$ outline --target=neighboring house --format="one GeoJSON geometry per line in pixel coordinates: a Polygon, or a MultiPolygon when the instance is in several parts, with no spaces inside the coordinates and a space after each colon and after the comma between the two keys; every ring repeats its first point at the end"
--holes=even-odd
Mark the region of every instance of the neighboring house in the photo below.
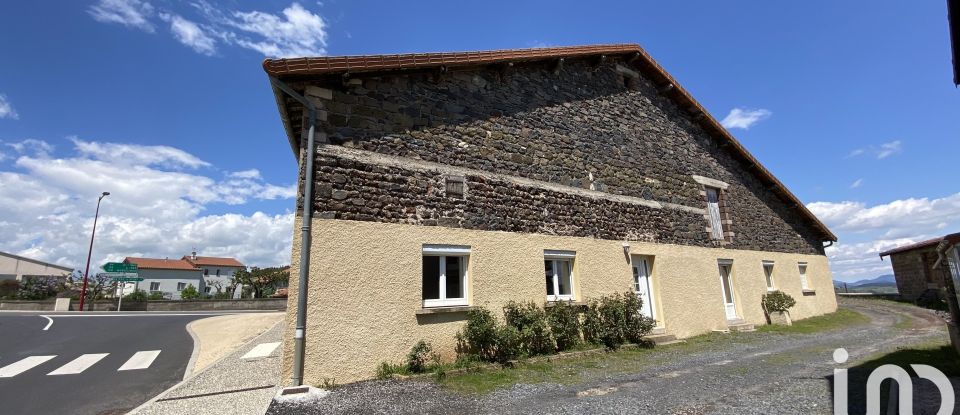
{"type": "Polygon", "coordinates": [[[894,273],[899,294],[902,299],[914,302],[922,297],[937,298],[944,298],[942,291],[950,277],[949,270],[946,266],[933,266],[938,263],[939,255],[936,248],[945,237],[938,237],[932,239],[891,249],[880,253],[881,259],[889,255],[894,273]]]}
{"type": "MultiPolygon", "coordinates": [[[[234,258],[228,258],[197,256],[195,251],[188,256],[184,256],[182,260],[186,261],[201,270],[205,282],[204,293],[213,295],[217,293],[217,283],[219,283],[220,289],[224,292],[233,287],[233,283],[232,279],[236,271],[245,269],[247,267],[234,258]]],[[[234,296],[238,299],[242,290],[235,290],[234,296]]]]}
{"type": "MultiPolygon", "coordinates": [[[[783,290],[798,300],[791,316],[802,319],[837,310],[824,244],[837,238],[780,182],[637,45],[600,45],[482,52],[280,59],[263,62],[271,78],[282,122],[304,181],[308,111],[284,89],[303,94],[317,110],[313,214],[304,383],[313,385],[328,377],[345,383],[372,377],[380,361],[400,362],[415,342],[426,339],[447,359],[454,357],[455,337],[471,307],[482,306],[498,313],[508,300],[544,302],[567,300],[579,302],[616,292],[634,291],[645,300],[642,312],[657,320],[657,332],[682,338],[744,324],[766,324],[760,298],[771,289],[783,290]]],[[[296,304],[300,246],[300,232],[295,232],[289,301],[296,304]]],[[[292,373],[292,346],[284,354],[284,373],[292,373]]],[[[288,318],[287,335],[293,337],[295,318],[288,318]]],[[[295,221],[299,231],[302,220],[302,197],[295,221]]]]}
{"type": "Polygon", "coordinates": [[[945,285],[946,299],[952,318],[947,323],[952,344],[957,351],[960,352],[960,311],[960,233],[956,233],[944,236],[937,246],[938,259],[934,266],[936,268],[943,267],[948,269],[949,277],[945,285]]]}
{"type": "Polygon", "coordinates": [[[21,256],[4,252],[0,252],[0,280],[9,279],[14,279],[20,281],[25,277],[42,276],[64,277],[70,274],[75,270],[73,268],[28,258],[21,256]]]}
{"type": "Polygon", "coordinates": [[[146,258],[128,257],[122,262],[137,264],[139,277],[145,279],[136,283],[135,289],[145,290],[149,293],[161,293],[166,299],[181,299],[180,294],[186,287],[192,284],[201,293],[205,286],[201,270],[185,260],[178,260],[146,258]]]}

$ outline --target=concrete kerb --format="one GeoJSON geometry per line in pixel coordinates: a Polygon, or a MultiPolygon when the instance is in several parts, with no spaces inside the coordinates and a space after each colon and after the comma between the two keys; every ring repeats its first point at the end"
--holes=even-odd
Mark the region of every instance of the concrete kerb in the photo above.
{"type": "MultiPolygon", "coordinates": [[[[127,413],[129,415],[134,415],[156,402],[163,397],[181,387],[185,384],[232,355],[234,353],[228,353],[217,359],[203,369],[185,376],[181,381],[160,393],[127,413]]],[[[194,333],[188,327],[188,331],[193,339],[194,343],[194,349],[191,355],[191,359],[188,363],[187,371],[191,371],[195,363],[199,348],[198,339],[194,333]]],[[[284,324],[285,320],[281,320],[259,335],[238,347],[237,350],[248,346],[256,342],[269,333],[279,324],[284,324]]]]}
{"type": "Polygon", "coordinates": [[[186,325],[186,329],[188,333],[191,337],[193,343],[193,347],[190,358],[187,365],[182,381],[187,380],[193,372],[195,365],[199,355],[200,349],[200,340],[198,336],[191,326],[193,323],[192,321],[186,325]]]}

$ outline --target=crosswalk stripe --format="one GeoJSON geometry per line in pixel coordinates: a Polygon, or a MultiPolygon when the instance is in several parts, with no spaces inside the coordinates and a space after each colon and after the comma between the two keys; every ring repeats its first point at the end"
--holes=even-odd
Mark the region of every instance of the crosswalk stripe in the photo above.
{"type": "Polygon", "coordinates": [[[108,355],[110,353],[100,353],[98,354],[84,354],[59,368],[47,374],[50,375],[56,375],[77,374],[82,372],[90,367],[108,355]]]}
{"type": "Polygon", "coordinates": [[[21,360],[1,368],[0,369],[0,378],[6,378],[15,376],[21,373],[52,359],[56,357],[56,355],[47,355],[43,356],[30,356],[21,360]]]}
{"type": "Polygon", "coordinates": [[[243,356],[242,355],[241,359],[249,359],[256,358],[265,357],[271,354],[281,343],[279,342],[275,342],[271,343],[263,343],[256,346],[243,356]]]}
{"type": "Polygon", "coordinates": [[[118,371],[144,369],[148,368],[160,353],[162,350],[154,350],[152,351],[139,351],[136,353],[119,368],[118,371]]]}

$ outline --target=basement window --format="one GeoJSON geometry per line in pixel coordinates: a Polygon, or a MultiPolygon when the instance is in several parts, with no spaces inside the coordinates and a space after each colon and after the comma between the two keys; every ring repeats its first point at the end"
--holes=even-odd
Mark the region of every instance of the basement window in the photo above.
{"type": "Polygon", "coordinates": [[[422,283],[422,295],[423,307],[467,306],[468,281],[467,274],[469,260],[470,248],[466,246],[440,245],[424,245],[423,250],[422,283]]]}
{"type": "Polygon", "coordinates": [[[573,290],[573,267],[575,256],[575,252],[569,251],[555,251],[549,250],[545,252],[544,261],[547,301],[569,301],[574,299],[573,290]]]}

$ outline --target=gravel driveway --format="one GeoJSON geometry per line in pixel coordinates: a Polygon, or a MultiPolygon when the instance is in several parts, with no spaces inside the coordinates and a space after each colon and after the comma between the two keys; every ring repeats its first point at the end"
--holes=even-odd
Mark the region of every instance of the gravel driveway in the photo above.
{"type": "Polygon", "coordinates": [[[798,334],[748,333],[730,335],[722,341],[709,343],[693,352],[663,348],[650,356],[658,362],[633,373],[594,377],[584,383],[573,385],[547,384],[520,384],[485,395],[466,395],[448,391],[428,380],[406,381],[374,381],[357,383],[338,388],[321,402],[305,406],[271,406],[268,414],[462,413],[467,414],[540,413],[562,414],[586,413],[753,414],[788,413],[832,413],[832,372],[837,365],[832,360],[833,349],[843,347],[849,351],[851,363],[879,352],[893,351],[898,348],[947,338],[943,321],[933,311],[875,300],[841,299],[841,305],[870,317],[870,324],[807,335],[798,334]]]}

